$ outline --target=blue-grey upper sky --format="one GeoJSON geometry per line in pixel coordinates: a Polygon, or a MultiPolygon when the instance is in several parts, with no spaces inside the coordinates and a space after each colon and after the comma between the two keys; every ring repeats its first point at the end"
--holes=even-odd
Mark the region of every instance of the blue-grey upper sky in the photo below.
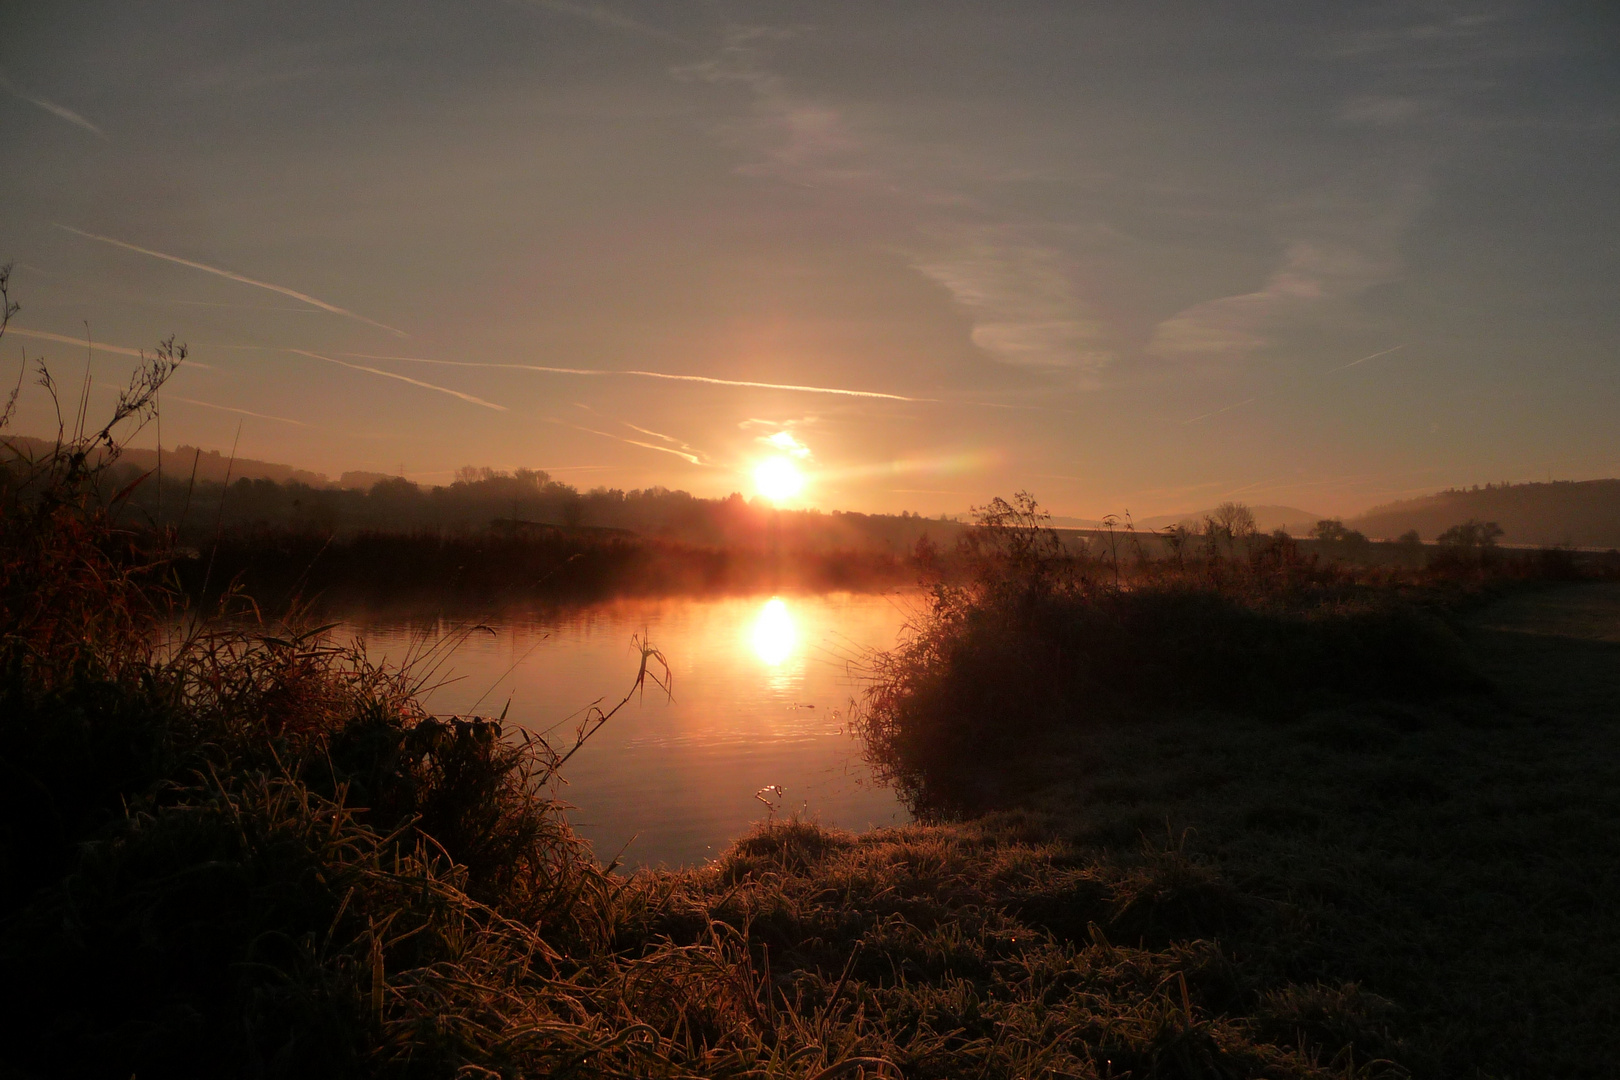
{"type": "MultiPolygon", "coordinates": [[[[1620,474],[1620,9],[1601,3],[775,3],[720,0],[485,0],[381,4],[21,3],[0,14],[0,251],[24,308],[0,352],[7,370],[26,352],[77,376],[88,321],[98,388],[118,381],[136,349],[176,332],[195,357],[164,394],[162,439],[239,451],[330,473],[363,468],[444,483],[461,464],[541,467],[577,485],[750,492],[756,463],[785,455],[809,477],[802,501],[832,509],[955,511],[1023,486],[1059,514],[1170,513],[1230,498],[1338,513],[1444,485],[1620,474]]],[[[49,404],[29,390],[17,429],[45,434],[49,404]]]]}

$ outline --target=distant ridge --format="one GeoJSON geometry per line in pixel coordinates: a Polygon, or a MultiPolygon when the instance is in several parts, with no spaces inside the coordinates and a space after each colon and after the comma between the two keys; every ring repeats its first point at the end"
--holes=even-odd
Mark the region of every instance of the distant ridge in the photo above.
{"type": "MultiPolygon", "coordinates": [[[[229,456],[216,450],[199,451],[195,446],[183,445],[163,451],[162,461],[165,472],[189,478],[195,460],[197,481],[223,483],[229,471],[230,479],[268,479],[281,483],[294,482],[316,487],[336,487],[325,474],[299,469],[289,465],[238,457],[232,461],[229,456]]],[[[158,450],[125,448],[119,456],[119,463],[143,470],[154,470],[158,464],[158,450]]],[[[24,453],[39,456],[49,452],[55,444],[52,440],[17,435],[7,440],[24,453]]]]}
{"type": "Polygon", "coordinates": [[[1455,489],[1375,507],[1345,524],[1375,538],[1392,538],[1414,528],[1428,542],[1445,530],[1470,519],[1497,522],[1504,530],[1504,543],[1607,548],[1620,548],[1620,479],[1489,485],[1465,490],[1455,489]]]}

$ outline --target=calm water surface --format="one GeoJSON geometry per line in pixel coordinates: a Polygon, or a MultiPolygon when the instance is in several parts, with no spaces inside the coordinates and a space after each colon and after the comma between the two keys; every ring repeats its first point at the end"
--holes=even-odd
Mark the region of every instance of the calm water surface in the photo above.
{"type": "MultiPolygon", "coordinates": [[[[694,865],[713,857],[769,810],[756,796],[763,788],[781,813],[798,810],[825,824],[857,830],[910,820],[892,791],[875,783],[847,726],[850,701],[861,693],[849,663],[867,649],[891,647],[920,602],[913,593],[701,599],[679,598],[625,601],[563,613],[512,613],[481,621],[495,632],[470,634],[444,665],[453,680],[433,691],[426,704],[436,713],[507,713],[508,723],[545,735],[555,744],[569,742],[584,708],[601,698],[607,708],[624,696],[638,665],[632,637],[644,634],[667,656],[673,676],[673,700],[653,689],[623,709],[568,763],[559,796],[576,808],[569,816],[605,862],[622,852],[625,864],[694,865]]],[[[362,639],[372,657],[400,661],[463,625],[447,619],[353,619],[339,633],[362,639]]]]}

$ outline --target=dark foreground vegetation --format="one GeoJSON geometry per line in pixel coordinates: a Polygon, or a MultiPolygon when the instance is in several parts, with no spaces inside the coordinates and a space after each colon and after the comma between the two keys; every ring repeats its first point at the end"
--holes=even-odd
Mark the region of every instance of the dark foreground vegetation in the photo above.
{"type": "MultiPolygon", "coordinates": [[[[882,662],[867,726],[884,761],[926,805],[1001,812],[854,837],[795,820],[766,823],[707,868],[623,876],[601,866],[571,831],[549,783],[613,711],[594,710],[566,746],[526,738],[492,718],[432,716],[418,702],[426,672],[380,669],[307,627],[210,623],[187,607],[168,553],[117,527],[118,493],[98,489],[121,431],[143,419],[175,353],[140,372],[105,430],[66,425],[63,442],[0,490],[0,967],[16,991],[0,1017],[0,1070],[12,1076],[134,1076],[1111,1077],[1355,1077],[1606,1074],[1615,1019],[1615,734],[1558,719],[1582,702],[1553,698],[1547,715],[1508,708],[1480,660],[1518,647],[1463,637],[1455,613],[1492,580],[1537,570],[1465,550],[1424,578],[1326,569],[1277,543],[1140,563],[1055,550],[1029,505],[993,508],[976,540],[974,582],[941,590],[935,616],[909,648],[882,662]]],[[[659,654],[645,646],[633,691],[661,673],[659,654]]],[[[1529,661],[1567,695],[1549,649],[1529,661]]]]}
{"type": "MultiPolygon", "coordinates": [[[[187,609],[164,554],[116,526],[119,498],[99,489],[121,431],[142,421],[178,351],[164,352],[137,376],[106,429],[65,424],[63,441],[0,490],[0,966],[17,992],[0,1015],[0,1069],[17,1076],[382,1076],[957,1077],[1226,1075],[1296,1077],[1393,1074],[1376,1000],[1247,971],[1213,942],[1229,907],[1189,908],[1186,898],[1230,890],[1175,850],[1096,857],[1055,841],[1039,822],[1015,816],[950,827],[920,826],[855,838],[796,821],[768,823],[704,869],[623,877],[599,865],[570,829],[548,783],[612,712],[596,709],[565,747],[526,738],[490,718],[430,716],[419,703],[421,672],[378,669],[311,629],[213,624],[187,609]]],[[[659,655],[646,647],[634,689],[659,672],[659,655]]]]}
{"type": "Polygon", "coordinates": [[[1612,1033],[1620,1028],[1620,917],[1608,901],[1620,855],[1620,585],[1608,560],[1494,549],[1490,528],[1462,527],[1422,570],[1322,562],[1279,535],[1243,551],[1210,545],[1182,559],[1076,558],[1048,533],[1028,497],[990,507],[975,579],[937,588],[932,611],[903,647],[877,660],[877,680],[863,724],[876,759],[926,813],[952,820],[993,811],[1036,814],[1074,849],[1106,862],[1137,845],[1173,850],[1184,875],[1161,885],[1158,932],[1208,937],[1249,979],[1290,981],[1348,1043],[1351,1029],[1383,1031],[1383,1050],[1420,1076],[1612,1076],[1612,1033]]]}

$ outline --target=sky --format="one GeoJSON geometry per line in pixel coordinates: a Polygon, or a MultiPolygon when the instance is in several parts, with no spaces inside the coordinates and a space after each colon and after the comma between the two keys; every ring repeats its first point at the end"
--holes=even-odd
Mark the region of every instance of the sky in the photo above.
{"type": "MultiPolygon", "coordinates": [[[[573,485],[752,494],[759,462],[788,459],[808,481],[794,503],[831,510],[952,513],[1023,488],[1060,516],[1177,514],[1229,499],[1340,514],[1449,485],[1620,476],[1620,7],[1598,3],[778,3],[719,0],[470,0],[376,4],[22,2],[0,8],[0,251],[22,309],[0,346],[0,378],[44,358],[70,388],[91,371],[91,412],[108,410],[138,351],[173,333],[191,353],[162,396],[161,438],[328,473],[365,469],[447,484],[461,465],[540,468],[573,485]]],[[[49,400],[25,381],[15,433],[54,432],[49,400]]]]}

